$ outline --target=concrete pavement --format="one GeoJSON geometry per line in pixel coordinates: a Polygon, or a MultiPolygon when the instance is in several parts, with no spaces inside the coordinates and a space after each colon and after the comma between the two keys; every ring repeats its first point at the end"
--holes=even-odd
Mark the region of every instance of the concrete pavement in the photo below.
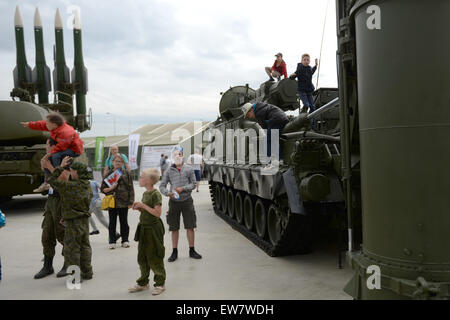
{"type": "MultiPolygon", "coordinates": [[[[55,274],[39,280],[33,279],[33,275],[42,268],[42,249],[40,239],[43,208],[46,198],[41,195],[16,197],[11,202],[0,205],[7,218],[7,224],[5,228],[0,229],[0,250],[3,278],[0,284],[0,299],[190,299],[350,299],[342,290],[351,276],[351,271],[346,265],[344,269],[338,270],[336,254],[333,250],[322,249],[312,254],[274,258],[270,257],[213,213],[207,183],[202,183],[199,193],[193,192],[194,202],[197,214],[196,249],[204,258],[200,260],[189,259],[188,246],[184,229],[180,230],[179,259],[171,264],[166,260],[171,252],[171,241],[166,222],[163,216],[166,228],[165,243],[166,251],[165,264],[167,276],[166,286],[167,290],[159,296],[154,296],[148,291],[131,294],[126,290],[135,284],[135,280],[139,277],[139,268],[137,262],[137,243],[133,241],[139,215],[137,211],[129,210],[130,240],[131,248],[108,249],[108,231],[98,222],[100,234],[90,237],[93,252],[92,263],[94,271],[94,278],[81,284],[81,290],[68,290],[65,285],[65,278],[56,278],[55,274]]],[[[56,249],[57,254],[54,260],[55,273],[61,268],[63,261],[60,244],[56,249]]],[[[136,200],[140,200],[144,189],[136,186],[136,200]]],[[[164,198],[163,209],[164,214],[168,207],[166,198],[164,198]]]]}

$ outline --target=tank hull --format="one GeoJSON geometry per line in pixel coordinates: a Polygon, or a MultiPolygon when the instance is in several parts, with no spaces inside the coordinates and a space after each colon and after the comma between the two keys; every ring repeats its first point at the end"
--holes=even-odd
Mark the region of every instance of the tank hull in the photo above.
{"type": "MultiPolygon", "coordinates": [[[[34,189],[40,186],[44,180],[44,172],[41,170],[40,163],[41,158],[46,154],[45,145],[37,145],[30,147],[23,146],[7,147],[0,147],[0,199],[8,199],[14,196],[19,195],[32,194],[34,189]]],[[[88,160],[86,154],[84,153],[75,160],[88,164],[88,160]]]]}
{"type": "Polygon", "coordinates": [[[7,198],[17,195],[30,194],[41,184],[44,178],[44,175],[40,167],[40,159],[46,154],[45,145],[37,145],[33,147],[0,147],[0,197],[7,198]]]}

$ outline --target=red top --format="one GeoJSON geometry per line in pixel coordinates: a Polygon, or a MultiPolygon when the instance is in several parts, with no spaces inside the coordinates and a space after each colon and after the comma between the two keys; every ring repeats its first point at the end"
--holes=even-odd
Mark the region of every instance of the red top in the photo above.
{"type": "MultiPolygon", "coordinates": [[[[83,141],[80,139],[78,134],[73,127],[64,122],[62,125],[55,129],[50,131],[51,138],[58,142],[52,149],[51,152],[52,154],[70,149],[76,153],[81,155],[83,152],[83,141]]],[[[29,122],[28,127],[34,130],[49,131],[46,125],[46,121],[42,119],[41,121],[29,122]]]]}
{"type": "Polygon", "coordinates": [[[283,77],[283,74],[286,79],[287,77],[287,71],[286,64],[283,60],[278,67],[277,65],[277,61],[276,59],[271,69],[272,70],[279,72],[283,77]]]}

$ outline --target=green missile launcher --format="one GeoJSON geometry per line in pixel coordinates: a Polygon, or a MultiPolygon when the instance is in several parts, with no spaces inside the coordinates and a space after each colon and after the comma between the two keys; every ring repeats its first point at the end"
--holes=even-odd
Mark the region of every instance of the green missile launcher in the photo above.
{"type": "MultiPolygon", "coordinates": [[[[70,73],[65,61],[63,38],[63,26],[61,16],[58,9],[55,16],[55,38],[54,55],[55,67],[53,74],[54,101],[50,104],[48,96],[52,88],[50,71],[46,64],[44,52],[43,29],[39,10],[36,9],[34,17],[34,29],[36,52],[36,65],[33,70],[28,66],[25,52],[23,20],[19,8],[16,6],[14,24],[16,43],[17,61],[13,73],[14,87],[11,93],[12,101],[0,101],[0,201],[9,199],[13,196],[30,193],[42,183],[44,177],[40,165],[40,160],[45,153],[45,142],[49,136],[48,132],[35,131],[21,126],[19,122],[44,120],[49,113],[55,111],[63,114],[67,122],[80,132],[90,129],[91,113],[86,114],[87,72],[83,60],[81,42],[81,26],[79,12],[75,13],[74,28],[75,65],[72,83],[70,79],[70,73]],[[73,98],[76,94],[76,113],[74,113],[73,98]],[[38,103],[34,102],[37,93],[38,103]]],[[[80,160],[86,160],[83,154],[80,160]]]]}

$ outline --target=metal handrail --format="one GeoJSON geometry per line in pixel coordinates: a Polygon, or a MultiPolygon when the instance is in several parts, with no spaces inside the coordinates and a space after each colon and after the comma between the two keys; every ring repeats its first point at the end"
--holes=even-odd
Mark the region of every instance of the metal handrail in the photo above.
{"type": "Polygon", "coordinates": [[[307,118],[310,119],[316,118],[318,116],[324,113],[337,106],[339,102],[339,98],[337,97],[318,109],[313,112],[309,114],[308,114],[307,118]]]}

